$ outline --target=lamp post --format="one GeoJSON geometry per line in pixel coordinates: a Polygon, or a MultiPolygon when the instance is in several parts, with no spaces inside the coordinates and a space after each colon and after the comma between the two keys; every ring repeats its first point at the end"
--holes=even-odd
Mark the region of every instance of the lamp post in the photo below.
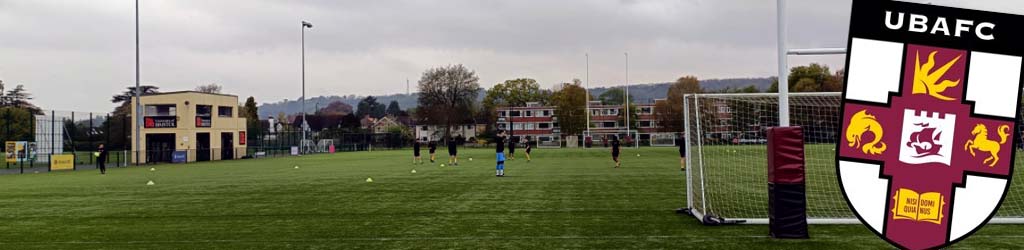
{"type": "Polygon", "coordinates": [[[143,122],[142,114],[141,101],[140,73],[139,38],[139,1],[135,0],[135,40],[136,58],[135,69],[136,73],[135,90],[135,115],[136,122],[134,127],[135,131],[134,135],[135,147],[133,149],[135,152],[135,156],[134,160],[136,165],[138,165],[140,161],[141,135],[140,127],[143,122]]]}
{"type": "MultiPolygon", "coordinates": [[[[306,100],[305,91],[305,60],[304,37],[304,33],[306,28],[311,28],[314,26],[310,23],[302,20],[301,25],[301,56],[302,86],[302,123],[301,127],[302,131],[302,137],[300,141],[300,147],[304,147],[303,143],[306,139],[306,132],[308,125],[306,119],[306,115],[305,104],[306,100]]],[[[306,149],[302,149],[300,154],[304,154],[306,149]]]]}

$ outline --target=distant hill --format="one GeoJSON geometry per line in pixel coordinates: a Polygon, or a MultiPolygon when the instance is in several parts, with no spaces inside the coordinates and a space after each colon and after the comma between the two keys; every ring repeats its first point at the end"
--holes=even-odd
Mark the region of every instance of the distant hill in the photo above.
{"type": "MultiPolygon", "coordinates": [[[[701,84],[705,91],[719,91],[729,88],[741,88],[753,85],[761,91],[767,90],[775,78],[765,77],[763,78],[747,78],[713,79],[701,80],[701,84]]],[[[665,98],[670,82],[656,83],[634,84],[630,86],[630,94],[637,103],[649,103],[656,99],[665,98]]],[[[276,116],[280,111],[287,114],[298,113],[301,109],[301,103],[297,100],[282,100],[277,102],[260,104],[259,109],[260,117],[276,116]]],[[[311,97],[306,103],[306,111],[312,113],[318,106],[322,108],[331,102],[341,101],[354,107],[366,96],[347,95],[349,96],[327,96],[311,97]]],[[[397,101],[402,109],[409,109],[417,106],[418,94],[414,93],[409,95],[403,94],[396,94],[375,96],[379,102],[387,105],[393,100],[397,101]]],[[[608,90],[608,87],[591,88],[591,93],[596,97],[608,90]]],[[[482,100],[485,95],[485,90],[481,89],[478,95],[478,101],[482,100]]]]}

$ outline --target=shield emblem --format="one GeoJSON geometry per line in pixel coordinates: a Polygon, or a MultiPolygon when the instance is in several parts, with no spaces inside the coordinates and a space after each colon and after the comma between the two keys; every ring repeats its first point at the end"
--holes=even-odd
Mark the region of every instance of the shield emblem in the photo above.
{"type": "Polygon", "coordinates": [[[1022,28],[1021,16],[892,1],[855,1],[853,6],[842,109],[843,125],[837,139],[837,175],[846,200],[856,216],[875,233],[898,247],[910,249],[927,249],[948,246],[970,235],[992,218],[1010,186],[1019,133],[1014,131],[1020,118],[1021,65],[1024,52],[1024,39],[1012,30],[1022,28]]]}

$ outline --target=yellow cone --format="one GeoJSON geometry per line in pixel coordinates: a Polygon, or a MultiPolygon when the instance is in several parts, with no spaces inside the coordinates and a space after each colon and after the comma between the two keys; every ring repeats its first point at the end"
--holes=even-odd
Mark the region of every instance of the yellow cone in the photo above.
{"type": "Polygon", "coordinates": [[[156,184],[151,180],[147,182],[146,185],[151,186],[156,184]]]}
{"type": "Polygon", "coordinates": [[[366,181],[368,183],[372,183],[373,181],[373,179],[371,178],[367,178],[366,181]]]}
{"type": "Polygon", "coordinates": [[[151,168],[150,171],[155,171],[155,168],[151,168]]]}
{"type": "Polygon", "coordinates": [[[410,171],[412,172],[411,173],[415,174],[416,173],[418,172],[414,169],[410,171]]]}

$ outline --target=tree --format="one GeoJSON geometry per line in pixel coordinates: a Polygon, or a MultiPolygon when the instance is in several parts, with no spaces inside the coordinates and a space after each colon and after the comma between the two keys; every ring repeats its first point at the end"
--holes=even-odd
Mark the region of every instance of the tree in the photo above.
{"type": "MultiPolygon", "coordinates": [[[[623,88],[612,88],[602,93],[598,98],[602,104],[607,105],[622,105],[625,101],[625,92],[623,88]]],[[[631,96],[628,97],[631,101],[635,99],[631,96]]]]}
{"type": "Polygon", "coordinates": [[[250,96],[246,100],[243,106],[240,110],[240,117],[246,118],[248,131],[250,136],[255,136],[255,134],[262,133],[262,128],[260,123],[260,119],[258,113],[258,108],[254,97],[250,96]]]}
{"type": "Polygon", "coordinates": [[[398,102],[396,100],[392,100],[387,107],[385,114],[388,115],[397,116],[401,115],[402,111],[400,107],[398,102]]]}
{"type": "Polygon", "coordinates": [[[481,121],[488,125],[488,131],[492,130],[497,118],[495,110],[500,106],[504,107],[511,106],[524,106],[529,102],[534,102],[547,103],[550,95],[549,91],[542,90],[536,80],[527,78],[518,78],[505,81],[496,85],[490,89],[486,91],[482,104],[480,108],[478,117],[483,119],[481,121]]]}
{"type": "MultiPolygon", "coordinates": [[[[832,74],[828,66],[813,63],[809,65],[793,67],[790,71],[788,81],[790,92],[837,92],[842,91],[842,84],[844,77],[844,73],[841,69],[834,74],[832,74]]],[[[778,80],[777,77],[767,92],[778,93],[778,80]]]]}
{"type": "Polygon", "coordinates": [[[42,114],[42,110],[30,102],[33,98],[21,84],[15,86],[15,88],[4,92],[5,88],[1,80],[0,83],[0,107],[11,107],[23,109],[37,115],[42,114]]]}
{"type": "Polygon", "coordinates": [[[572,83],[563,83],[557,87],[551,96],[550,104],[555,106],[554,114],[558,119],[559,127],[563,135],[575,135],[580,134],[587,129],[586,119],[586,115],[587,90],[581,86],[580,79],[574,79],[572,83]]]}
{"type": "Polygon", "coordinates": [[[353,110],[352,106],[348,104],[341,101],[333,101],[323,108],[317,112],[324,115],[346,115],[353,114],[353,110]]]}
{"type": "MultiPolygon", "coordinates": [[[[135,95],[136,87],[132,86],[128,86],[126,91],[120,94],[114,95],[111,100],[111,102],[116,104],[121,103],[114,109],[114,115],[119,116],[130,116],[132,108],[129,107],[135,95]]],[[[142,96],[155,94],[159,93],[159,88],[155,86],[147,85],[142,85],[138,87],[141,91],[140,95],[142,96]]]]}
{"type": "Polygon", "coordinates": [[[452,125],[472,117],[473,104],[477,98],[479,89],[478,78],[475,72],[460,64],[429,69],[424,72],[419,82],[420,93],[418,99],[417,115],[423,124],[444,125],[445,129],[444,136],[449,136],[452,125]]]}
{"type": "Polygon", "coordinates": [[[360,118],[364,117],[368,115],[374,118],[379,118],[384,116],[386,112],[386,106],[380,103],[378,103],[376,98],[372,96],[368,96],[357,104],[357,108],[356,115],[360,118]]]}
{"type": "Polygon", "coordinates": [[[666,100],[662,102],[656,102],[655,111],[658,123],[661,127],[662,132],[680,132],[684,131],[683,125],[683,119],[684,109],[683,111],[684,98],[686,94],[702,93],[703,91],[697,78],[693,76],[685,76],[678,79],[669,87],[666,100]]]}
{"type": "Polygon", "coordinates": [[[222,86],[219,85],[215,83],[211,83],[211,84],[196,86],[195,91],[204,93],[219,94],[220,94],[222,90],[222,86]]]}
{"type": "Polygon", "coordinates": [[[35,119],[32,112],[25,108],[13,106],[4,106],[0,108],[0,141],[28,141],[32,139],[34,133],[35,125],[34,126],[35,119]]]}

